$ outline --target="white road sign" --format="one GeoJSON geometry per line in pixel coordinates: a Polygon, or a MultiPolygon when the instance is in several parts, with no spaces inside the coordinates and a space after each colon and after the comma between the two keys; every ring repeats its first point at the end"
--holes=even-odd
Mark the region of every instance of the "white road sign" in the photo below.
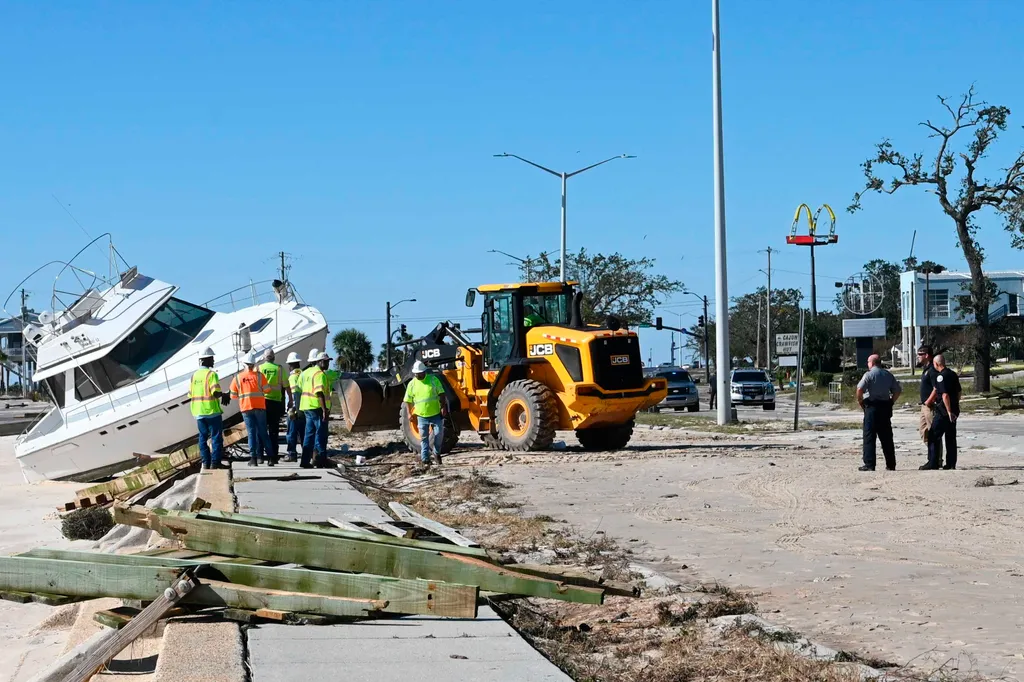
{"type": "Polygon", "coordinates": [[[845,319],[842,321],[843,333],[843,338],[872,337],[886,337],[886,322],[885,318],[857,318],[855,319],[845,319]]]}
{"type": "Polygon", "coordinates": [[[799,337],[799,333],[778,333],[776,337],[775,351],[778,356],[789,355],[796,355],[798,351],[799,337]]]}
{"type": "Polygon", "coordinates": [[[797,357],[794,355],[790,355],[788,356],[780,356],[778,359],[778,363],[780,367],[797,367],[797,357]]]}

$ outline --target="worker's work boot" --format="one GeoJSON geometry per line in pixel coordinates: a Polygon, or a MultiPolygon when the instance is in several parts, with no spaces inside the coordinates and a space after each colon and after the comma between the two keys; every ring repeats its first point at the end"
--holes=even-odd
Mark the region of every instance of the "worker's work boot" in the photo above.
{"type": "Polygon", "coordinates": [[[256,458],[253,458],[248,461],[247,465],[251,467],[253,467],[258,466],[258,462],[256,458]]]}

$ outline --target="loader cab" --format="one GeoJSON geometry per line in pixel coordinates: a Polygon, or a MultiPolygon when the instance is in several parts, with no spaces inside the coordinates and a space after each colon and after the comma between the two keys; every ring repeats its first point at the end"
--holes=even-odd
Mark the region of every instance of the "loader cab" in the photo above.
{"type": "Polygon", "coordinates": [[[484,297],[484,310],[482,316],[482,332],[485,369],[492,370],[522,361],[526,356],[526,333],[529,328],[543,326],[569,327],[571,320],[571,313],[575,282],[550,282],[491,285],[485,285],[467,291],[466,306],[473,307],[478,292],[484,297]]]}

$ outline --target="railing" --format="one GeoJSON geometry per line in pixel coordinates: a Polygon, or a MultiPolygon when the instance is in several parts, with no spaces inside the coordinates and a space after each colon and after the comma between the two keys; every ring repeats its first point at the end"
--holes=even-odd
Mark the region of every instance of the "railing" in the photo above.
{"type": "Polygon", "coordinates": [[[235,312],[241,308],[267,303],[296,301],[302,302],[292,285],[286,282],[281,285],[281,294],[274,290],[273,285],[279,280],[263,280],[239,287],[202,304],[205,308],[219,312],[235,312]]]}
{"type": "Polygon", "coordinates": [[[993,324],[1007,315],[1009,311],[1009,307],[1008,304],[1003,304],[994,310],[990,312],[988,316],[988,320],[989,324],[993,324]]]}
{"type": "Polygon", "coordinates": [[[842,404],[842,383],[838,381],[833,381],[829,383],[828,391],[829,389],[829,401],[831,404],[840,405],[842,404]]]}

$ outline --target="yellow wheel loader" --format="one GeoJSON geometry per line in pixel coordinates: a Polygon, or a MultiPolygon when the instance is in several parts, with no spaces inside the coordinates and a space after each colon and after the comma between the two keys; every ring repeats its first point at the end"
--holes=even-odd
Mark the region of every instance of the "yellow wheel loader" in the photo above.
{"type": "Polygon", "coordinates": [[[581,298],[573,282],[483,285],[467,292],[466,305],[473,308],[479,293],[484,298],[481,328],[467,329],[444,321],[424,337],[401,345],[407,348],[404,365],[391,371],[347,376],[342,379],[342,408],[349,431],[367,431],[400,428],[409,447],[418,453],[421,443],[415,419],[409,420],[403,401],[413,362],[420,359],[442,380],[450,408],[440,455],[452,450],[463,431],[474,431],[490,446],[513,451],[545,450],[553,443],[556,430],[573,430],[586,450],[614,450],[624,448],[631,438],[636,412],[658,404],[667,394],[666,379],[644,377],[638,337],[610,317],[603,326],[586,325],[581,320],[581,298]]]}

